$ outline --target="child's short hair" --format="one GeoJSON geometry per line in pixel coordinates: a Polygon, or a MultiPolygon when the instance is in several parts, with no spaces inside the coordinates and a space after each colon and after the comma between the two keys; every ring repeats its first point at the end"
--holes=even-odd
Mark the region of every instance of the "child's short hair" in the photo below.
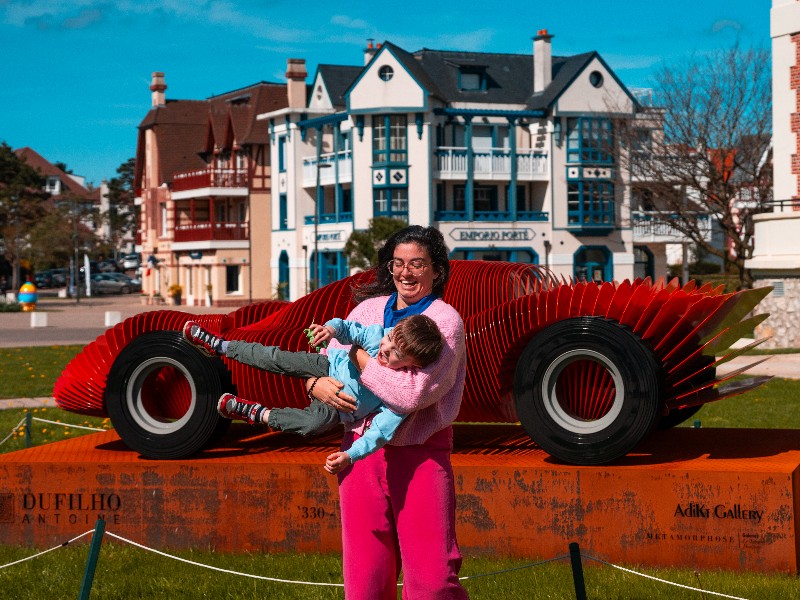
{"type": "Polygon", "coordinates": [[[401,353],[413,359],[420,367],[424,367],[435,361],[439,356],[444,344],[444,339],[435,321],[426,315],[419,314],[409,316],[401,320],[394,328],[392,334],[392,339],[401,353]]]}

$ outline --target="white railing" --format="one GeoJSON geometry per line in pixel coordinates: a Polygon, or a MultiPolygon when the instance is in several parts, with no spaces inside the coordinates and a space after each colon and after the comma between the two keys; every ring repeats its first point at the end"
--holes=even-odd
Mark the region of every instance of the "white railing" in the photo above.
{"type": "MultiPolygon", "coordinates": [[[[633,211],[631,214],[634,242],[667,243],[678,243],[688,240],[687,236],[675,228],[672,222],[678,217],[671,217],[663,213],[646,211],[633,211]]],[[[704,240],[710,241],[712,232],[712,220],[710,215],[704,214],[697,214],[695,218],[704,240]]]]}
{"type": "MultiPolygon", "coordinates": [[[[320,155],[320,164],[325,165],[330,165],[330,167],[323,167],[320,172],[320,185],[330,185],[336,182],[336,163],[338,163],[338,179],[339,183],[348,183],[352,182],[352,150],[346,150],[338,153],[328,153],[320,155]]],[[[317,164],[316,157],[307,157],[303,159],[303,187],[314,187],[317,182],[317,164]]]]}
{"type": "MultiPolygon", "coordinates": [[[[512,152],[506,148],[489,148],[485,149],[473,150],[473,173],[476,178],[483,179],[495,179],[510,180],[512,160],[512,152]]],[[[466,147],[438,147],[435,153],[436,159],[436,167],[441,178],[466,178],[468,156],[466,147]]],[[[549,176],[548,154],[530,149],[518,149],[515,154],[517,173],[518,180],[547,179],[549,176]]]]}

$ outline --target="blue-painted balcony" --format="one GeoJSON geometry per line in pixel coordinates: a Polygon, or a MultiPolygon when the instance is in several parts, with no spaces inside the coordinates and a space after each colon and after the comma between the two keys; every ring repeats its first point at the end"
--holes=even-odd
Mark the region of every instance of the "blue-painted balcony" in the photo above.
{"type": "MultiPolygon", "coordinates": [[[[549,218],[549,213],[545,211],[518,211],[515,219],[511,211],[475,211],[474,216],[474,221],[491,222],[510,222],[515,221],[538,222],[547,222],[549,218]]],[[[434,218],[438,221],[469,221],[469,214],[467,211],[441,210],[435,212],[434,218]]]]}
{"type": "MultiPolygon", "coordinates": [[[[337,214],[335,213],[328,213],[320,214],[319,224],[335,223],[342,222],[352,222],[353,218],[353,212],[341,212],[337,214]]],[[[305,225],[314,225],[315,215],[307,215],[304,219],[305,225]]]]}
{"type": "MultiPolygon", "coordinates": [[[[323,165],[329,165],[329,167],[323,166],[319,171],[319,181],[320,185],[331,185],[337,182],[343,184],[352,182],[352,150],[348,150],[335,153],[326,153],[321,155],[319,163],[323,165]]],[[[302,172],[303,180],[303,187],[315,187],[317,182],[317,162],[316,157],[307,157],[303,159],[302,172]]]]}
{"type": "MultiPolygon", "coordinates": [[[[549,162],[547,154],[537,150],[527,149],[518,149],[512,158],[512,151],[506,148],[474,149],[472,153],[473,167],[473,177],[477,180],[491,180],[510,181],[512,160],[516,160],[517,181],[549,181],[549,162]]],[[[448,147],[440,146],[435,150],[436,164],[436,172],[434,176],[440,179],[455,180],[465,180],[467,176],[468,153],[466,147],[448,147]]]]}

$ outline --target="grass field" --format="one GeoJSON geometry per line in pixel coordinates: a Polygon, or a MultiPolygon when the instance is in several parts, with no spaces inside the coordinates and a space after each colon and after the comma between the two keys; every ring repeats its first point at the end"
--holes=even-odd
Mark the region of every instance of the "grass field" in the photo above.
{"type": "MultiPolygon", "coordinates": [[[[275,600],[302,599],[342,599],[342,588],[302,586],[258,580],[214,571],[176,561],[106,538],[103,544],[92,590],[95,598],[209,598],[232,599],[269,598],[275,600]]],[[[584,559],[586,587],[588,598],[614,600],[712,598],[712,592],[750,600],[800,600],[800,582],[796,576],[680,569],[658,569],[625,565],[635,571],[707,592],[695,592],[628,573],[584,559]]],[[[0,546],[0,597],[27,599],[76,597],[80,587],[88,551],[87,537],[74,544],[7,568],[2,566],[38,553],[32,548],[0,546]]],[[[496,560],[483,557],[465,557],[462,577],[507,571],[463,582],[472,599],[575,599],[569,560],[527,567],[538,560],[496,560]]],[[[774,379],[762,387],[742,395],[704,406],[684,427],[699,419],[702,427],[800,429],[800,381],[774,379]]],[[[341,583],[341,557],[337,555],[315,555],[225,554],[201,549],[174,553],[185,559],[234,571],[291,580],[341,583]]],[[[53,384],[66,363],[81,349],[77,346],[0,350],[0,381],[4,381],[0,397],[34,397],[51,395],[53,384]]],[[[29,410],[37,418],[106,429],[112,427],[106,419],[88,418],[68,413],[53,406],[29,410]]],[[[34,446],[90,432],[33,421],[31,440],[34,446]]],[[[25,409],[0,410],[0,441],[29,413],[25,409]]],[[[18,430],[0,448],[0,453],[24,448],[24,433],[18,430]]]]}
{"type": "MultiPolygon", "coordinates": [[[[264,581],[216,571],[166,558],[126,544],[105,539],[101,551],[92,589],[94,598],[115,599],[250,599],[291,600],[340,599],[344,596],[341,587],[321,587],[264,581]]],[[[575,594],[569,560],[537,564],[533,561],[496,560],[483,557],[465,557],[461,577],[478,576],[463,582],[472,600],[575,599],[575,594]]],[[[0,571],[0,590],[15,600],[32,600],[75,597],[80,587],[89,547],[83,541],[0,571]]],[[[230,554],[194,550],[170,553],[183,559],[239,573],[297,581],[341,583],[341,559],[340,555],[230,554]]],[[[794,576],[632,567],[634,571],[677,584],[748,600],[796,600],[800,598],[798,579],[794,576]]],[[[584,575],[587,597],[596,600],[641,600],[653,598],[668,600],[709,599],[717,596],[692,591],[602,565],[584,557],[584,575]]],[[[31,549],[0,547],[0,566],[37,553],[31,549]]]]}

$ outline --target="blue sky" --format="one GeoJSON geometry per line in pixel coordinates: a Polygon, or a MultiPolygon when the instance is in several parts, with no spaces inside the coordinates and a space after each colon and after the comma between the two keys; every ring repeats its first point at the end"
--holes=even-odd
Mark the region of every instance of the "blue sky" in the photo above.
{"type": "Polygon", "coordinates": [[[0,0],[0,37],[3,57],[0,63],[0,139],[15,148],[30,146],[52,162],[61,161],[93,184],[115,176],[117,166],[135,154],[136,127],[150,108],[150,76],[153,71],[165,71],[169,99],[202,99],[262,81],[283,81],[287,58],[306,58],[310,80],[318,63],[361,65],[367,38],[390,41],[412,52],[421,48],[509,53],[531,53],[535,31],[546,27],[553,36],[553,55],[568,55],[596,49],[629,87],[650,87],[653,73],[663,64],[676,65],[692,56],[731,46],[737,39],[745,46],[769,47],[769,0],[608,0],[469,2],[454,3],[413,0],[392,3],[353,1],[343,3],[275,0],[122,0],[0,0]]]}

